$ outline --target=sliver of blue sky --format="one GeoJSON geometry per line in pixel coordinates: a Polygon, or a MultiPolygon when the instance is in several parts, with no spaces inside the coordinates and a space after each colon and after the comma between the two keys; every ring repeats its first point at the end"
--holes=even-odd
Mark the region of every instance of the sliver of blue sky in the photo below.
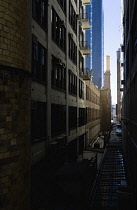
{"type": "MultiPolygon", "coordinates": [[[[116,51],[120,48],[121,40],[121,0],[103,0],[104,8],[104,57],[107,55],[111,56],[110,57],[110,62],[111,80],[111,88],[112,100],[112,104],[116,104],[117,102],[117,62],[116,51]]],[[[106,69],[106,67],[104,67],[104,72],[106,69]]]]}

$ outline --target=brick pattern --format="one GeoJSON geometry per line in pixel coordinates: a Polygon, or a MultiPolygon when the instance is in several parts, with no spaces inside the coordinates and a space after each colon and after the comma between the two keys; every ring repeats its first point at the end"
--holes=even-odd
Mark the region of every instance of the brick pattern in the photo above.
{"type": "Polygon", "coordinates": [[[7,210],[26,210],[30,209],[30,165],[31,155],[30,153],[31,149],[30,138],[30,76],[29,74],[31,67],[31,5],[29,0],[2,0],[0,3],[0,209],[7,210]]]}
{"type": "Polygon", "coordinates": [[[0,204],[0,208],[4,208],[8,210],[13,209],[28,209],[29,197],[30,197],[29,192],[30,160],[30,78],[25,72],[13,69],[9,71],[5,70],[5,67],[3,71],[1,66],[0,69],[0,123],[0,171],[0,187],[1,185],[0,194],[0,198],[1,202],[0,204]]]}
{"type": "Polygon", "coordinates": [[[32,1],[26,0],[4,0],[0,1],[0,64],[16,67],[24,69],[30,72],[31,52],[30,54],[31,46],[30,48],[31,43],[30,39],[31,35],[31,24],[30,20],[31,14],[30,2],[32,1]]]}

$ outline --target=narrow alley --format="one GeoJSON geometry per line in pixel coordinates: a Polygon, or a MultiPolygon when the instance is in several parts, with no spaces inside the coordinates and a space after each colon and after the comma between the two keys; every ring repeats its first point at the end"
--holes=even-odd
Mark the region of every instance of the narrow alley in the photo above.
{"type": "Polygon", "coordinates": [[[124,210],[129,209],[131,206],[131,201],[130,184],[127,173],[126,172],[122,143],[121,136],[118,137],[115,133],[115,129],[113,129],[111,133],[110,140],[105,150],[105,151],[103,159],[95,185],[94,190],[92,193],[93,196],[92,201],[92,209],[95,210],[117,210],[115,209],[124,210]]]}
{"type": "MultiPolygon", "coordinates": [[[[94,184],[92,188],[90,188],[90,194],[86,193],[87,190],[84,190],[84,194],[86,194],[86,198],[82,195],[77,197],[74,195],[67,193],[58,185],[57,180],[57,174],[60,169],[54,166],[49,168],[52,168],[52,173],[50,170],[46,170],[47,165],[43,166],[44,163],[39,164],[38,168],[33,170],[33,175],[38,172],[40,177],[39,182],[37,179],[37,190],[36,187],[36,182],[35,178],[37,178],[38,174],[32,177],[33,182],[32,184],[35,195],[33,193],[32,202],[32,209],[60,210],[78,210],[76,209],[85,210],[124,210],[129,209],[129,204],[131,208],[132,194],[130,191],[130,183],[127,171],[126,170],[121,136],[117,136],[115,130],[117,129],[114,127],[111,132],[110,139],[106,146],[101,160],[100,158],[100,166],[96,176],[94,184]]],[[[72,173],[74,177],[73,167],[75,163],[71,163],[72,167],[69,168],[70,175],[72,173]]],[[[73,183],[74,186],[76,186],[77,181],[75,180],[73,183]]],[[[72,179],[68,175],[68,180],[72,179]]],[[[79,175],[77,172],[77,180],[79,175]]],[[[77,194],[77,190],[75,190],[75,194],[77,194]]],[[[65,165],[65,170],[68,170],[66,167],[65,165]]],[[[73,186],[71,190],[73,191],[73,186]]],[[[89,178],[92,179],[92,176],[89,178]]],[[[86,186],[86,180],[85,183],[86,186]]]]}

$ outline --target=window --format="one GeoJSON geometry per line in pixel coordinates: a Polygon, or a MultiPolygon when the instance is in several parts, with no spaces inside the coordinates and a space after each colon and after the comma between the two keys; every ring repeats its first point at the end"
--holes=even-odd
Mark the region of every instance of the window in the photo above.
{"type": "Polygon", "coordinates": [[[52,136],[57,135],[61,133],[66,132],[66,107],[65,105],[51,104],[51,134],[52,136]]]}
{"type": "Polygon", "coordinates": [[[80,51],[79,52],[79,68],[82,73],[84,70],[84,59],[80,51]]]}
{"type": "Polygon", "coordinates": [[[91,122],[92,120],[92,109],[88,107],[86,109],[87,119],[87,123],[91,122]]]}
{"type": "Polygon", "coordinates": [[[70,0],[69,2],[69,22],[73,30],[74,30],[75,34],[77,34],[77,18],[76,13],[70,0]]]}
{"type": "Polygon", "coordinates": [[[79,127],[85,125],[86,123],[86,109],[84,108],[79,108],[79,127]]]}
{"type": "Polygon", "coordinates": [[[75,107],[69,106],[69,129],[72,129],[77,127],[77,107],[75,107]]]}
{"type": "Polygon", "coordinates": [[[79,136],[79,155],[83,152],[84,148],[84,135],[80,135],[82,136],[79,136]]]}
{"type": "Polygon", "coordinates": [[[52,23],[52,38],[55,43],[65,52],[66,52],[66,29],[64,25],[64,21],[60,19],[53,7],[52,8],[52,21],[51,19],[52,23]]]}
{"type": "Polygon", "coordinates": [[[77,95],[77,76],[73,73],[71,72],[73,71],[69,70],[69,93],[73,95],[77,95]]]}
{"type": "Polygon", "coordinates": [[[65,1],[63,0],[57,0],[64,13],[66,14],[66,0],[65,1]]]}
{"type": "Polygon", "coordinates": [[[72,39],[71,34],[69,34],[69,58],[73,61],[76,66],[77,64],[77,47],[74,41],[73,42],[73,37],[72,39]]]}
{"type": "Polygon", "coordinates": [[[45,48],[38,42],[36,37],[33,34],[32,43],[32,77],[34,80],[43,81],[41,82],[46,82],[46,67],[47,53],[45,48]]]}
{"type": "Polygon", "coordinates": [[[77,139],[76,139],[72,140],[72,141],[68,143],[68,147],[67,149],[68,151],[68,155],[67,153],[68,157],[67,157],[69,162],[76,161],[77,157],[77,139]]]}
{"type": "Polygon", "coordinates": [[[91,101],[91,90],[86,84],[86,100],[91,101]]]}
{"type": "Polygon", "coordinates": [[[47,117],[46,112],[47,114],[46,109],[46,104],[45,102],[33,101],[32,100],[31,107],[31,132],[32,142],[35,142],[43,139],[43,138],[45,139],[47,135],[47,126],[46,121],[47,117]]]}
{"type": "Polygon", "coordinates": [[[47,7],[48,9],[47,5],[47,1],[45,0],[32,0],[32,11],[33,17],[43,26],[41,27],[47,28],[47,7]]]}
{"type": "Polygon", "coordinates": [[[66,91],[66,67],[64,63],[61,63],[61,60],[52,55],[52,69],[51,73],[52,83],[52,87],[55,87],[63,91],[66,91]]]}
{"type": "Polygon", "coordinates": [[[84,84],[79,78],[79,97],[83,99],[84,97],[84,84]]]}

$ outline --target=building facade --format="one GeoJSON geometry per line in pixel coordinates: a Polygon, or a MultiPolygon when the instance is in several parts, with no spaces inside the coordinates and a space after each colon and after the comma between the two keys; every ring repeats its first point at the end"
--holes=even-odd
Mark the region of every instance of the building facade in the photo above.
{"type": "Polygon", "coordinates": [[[136,139],[137,133],[137,110],[136,112],[137,97],[137,53],[136,55],[137,49],[137,12],[136,14],[137,6],[137,1],[135,0],[131,1],[127,0],[128,1],[123,1],[123,6],[124,10],[123,17],[123,44],[121,47],[121,51],[124,52],[124,82],[123,80],[124,88],[123,94],[122,109],[123,141],[126,157],[127,162],[128,162],[131,184],[131,192],[133,192],[133,200],[131,204],[133,204],[132,210],[137,208],[137,137],[136,139]]]}
{"type": "Polygon", "coordinates": [[[111,125],[111,90],[110,85],[111,87],[110,78],[111,75],[110,70],[110,56],[106,56],[106,70],[104,74],[104,88],[106,88],[108,92],[107,95],[108,93],[108,114],[107,112],[108,118],[108,130],[110,129],[111,125]]]}
{"type": "Polygon", "coordinates": [[[72,0],[67,1],[55,0],[46,0],[30,1],[26,1],[19,0],[18,2],[6,0],[0,3],[1,42],[0,49],[0,95],[1,93],[0,116],[1,121],[0,128],[0,142],[2,146],[0,156],[1,166],[2,164],[0,184],[2,184],[1,205],[3,209],[30,209],[30,174],[31,166],[37,163],[44,158],[53,164],[59,160],[71,162],[76,160],[85,148],[87,144],[91,142],[97,137],[100,130],[100,92],[91,81],[91,72],[84,67],[84,56],[90,54],[90,50],[85,40],[85,30],[89,29],[90,25],[89,19],[84,12],[86,4],[90,4],[90,1],[72,0]]]}
{"type": "Polygon", "coordinates": [[[32,129],[32,163],[35,163],[46,155],[47,151],[50,147],[50,155],[55,149],[57,153],[62,152],[62,148],[67,151],[67,161],[75,160],[84,148],[85,146],[85,127],[87,123],[87,109],[85,99],[86,101],[86,80],[90,80],[90,72],[84,68],[84,56],[90,53],[90,51],[84,40],[84,35],[85,31],[89,26],[89,20],[84,12],[84,5],[83,1],[66,1],[66,2],[52,0],[48,2],[48,7],[44,4],[45,8],[43,12],[40,16],[44,16],[43,23],[36,15],[38,6],[36,2],[33,2],[32,18],[32,74],[33,76],[31,86],[31,98],[32,102],[31,105],[32,123],[31,121],[32,129]],[[39,124],[41,125],[39,130],[39,124]]]}
{"type": "Polygon", "coordinates": [[[30,122],[30,116],[31,112],[30,107],[30,93],[31,71],[31,6],[30,2],[26,0],[17,2],[8,0],[0,2],[0,36],[0,189],[0,209],[16,209],[25,210],[30,209],[30,175],[31,153],[31,143],[30,139],[31,135],[30,122]]]}
{"type": "Polygon", "coordinates": [[[87,67],[93,70],[93,78],[92,80],[94,84],[98,86],[98,88],[100,88],[104,86],[104,22],[103,5],[103,1],[97,0],[92,0],[91,3],[91,5],[87,5],[86,7],[86,11],[89,15],[90,19],[90,30],[86,32],[86,40],[89,42],[90,46],[90,51],[91,51],[90,55],[86,56],[86,63],[87,67]]]}
{"type": "Polygon", "coordinates": [[[0,39],[1,43],[0,56],[0,92],[1,96],[0,111],[0,118],[2,123],[0,125],[0,138],[1,148],[0,152],[1,174],[0,185],[2,186],[1,197],[1,207],[4,209],[30,209],[30,175],[31,167],[44,158],[53,164],[60,158],[63,161],[72,162],[82,153],[86,146],[94,141],[100,131],[100,90],[91,81],[91,69],[84,68],[84,63],[85,55],[90,55],[90,49],[85,40],[85,31],[90,29],[90,21],[85,12],[85,5],[90,4],[89,0],[71,0],[67,1],[57,0],[37,0],[27,1],[20,0],[17,2],[8,0],[1,3],[0,12],[1,34],[0,39]]]}
{"type": "Polygon", "coordinates": [[[121,70],[120,66],[121,68],[120,53],[120,48],[117,52],[117,122],[120,123],[121,119],[121,94],[120,90],[121,84],[121,70]]]}

